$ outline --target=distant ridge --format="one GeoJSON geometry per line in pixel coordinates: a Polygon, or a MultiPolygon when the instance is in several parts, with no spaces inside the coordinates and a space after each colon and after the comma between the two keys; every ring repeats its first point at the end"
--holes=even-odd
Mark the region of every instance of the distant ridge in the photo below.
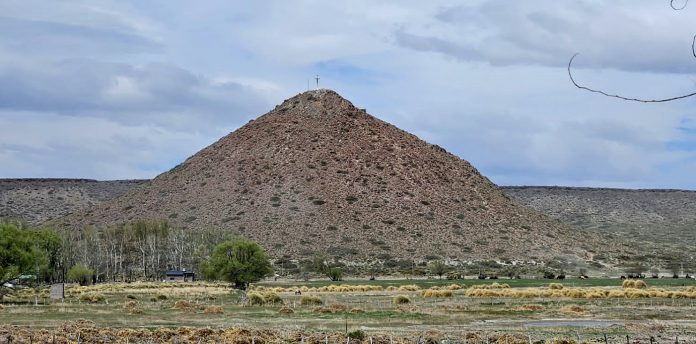
{"type": "Polygon", "coordinates": [[[532,190],[536,189],[555,190],[564,190],[587,191],[610,191],[633,192],[669,192],[692,193],[696,193],[696,190],[678,189],[671,189],[667,188],[663,189],[658,188],[654,189],[646,188],[618,188],[596,187],[586,187],[564,186],[536,185],[523,185],[519,186],[510,185],[506,186],[498,186],[503,190],[532,190]]]}
{"type": "Polygon", "coordinates": [[[88,208],[93,205],[99,204],[119,196],[145,181],[141,180],[128,180],[100,181],[89,179],[42,178],[21,178],[17,179],[0,179],[0,218],[24,220],[31,224],[35,225],[88,208]]]}

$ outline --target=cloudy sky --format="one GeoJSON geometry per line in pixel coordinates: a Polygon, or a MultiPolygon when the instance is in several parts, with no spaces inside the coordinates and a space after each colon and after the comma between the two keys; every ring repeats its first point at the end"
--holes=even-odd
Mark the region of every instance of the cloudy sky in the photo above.
{"type": "Polygon", "coordinates": [[[577,52],[575,76],[580,83],[629,96],[651,98],[668,97],[696,91],[696,61],[691,52],[692,37],[696,32],[696,3],[679,12],[671,9],[668,1],[533,0],[445,1],[225,1],[71,1],[1,0],[0,11],[0,178],[37,177],[78,177],[102,179],[151,178],[290,97],[307,89],[307,80],[319,73],[322,87],[331,88],[369,112],[471,161],[484,175],[501,185],[558,185],[696,189],[696,97],[662,104],[633,103],[605,97],[573,88],[564,69],[570,57],[577,52]]]}

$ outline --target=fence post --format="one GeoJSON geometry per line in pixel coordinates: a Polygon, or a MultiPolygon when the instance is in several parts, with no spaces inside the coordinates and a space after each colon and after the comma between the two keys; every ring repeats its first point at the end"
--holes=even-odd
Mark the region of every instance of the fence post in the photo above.
{"type": "Polygon", "coordinates": [[[626,344],[630,344],[629,336],[627,333],[626,338],[626,344]]]}
{"type": "Polygon", "coordinates": [[[604,340],[605,344],[608,344],[608,341],[606,333],[604,333],[604,340]]]}
{"type": "Polygon", "coordinates": [[[531,344],[532,344],[532,339],[530,333],[528,336],[528,343],[531,344]]]}

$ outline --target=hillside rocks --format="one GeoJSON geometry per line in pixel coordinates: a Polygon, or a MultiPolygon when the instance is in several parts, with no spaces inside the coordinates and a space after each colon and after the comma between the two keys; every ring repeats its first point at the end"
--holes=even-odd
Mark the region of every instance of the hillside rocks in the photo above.
{"type": "Polygon", "coordinates": [[[359,260],[380,257],[409,258],[438,256],[465,259],[539,259],[562,255],[587,258],[598,241],[589,236],[581,236],[568,227],[512,200],[467,162],[396,127],[371,116],[329,89],[302,93],[285,101],[270,112],[254,120],[194,155],[178,166],[112,200],[55,221],[60,227],[78,230],[89,225],[102,226],[144,218],[162,218],[190,230],[213,229],[237,234],[256,240],[275,257],[294,257],[310,255],[317,251],[346,259],[359,260]]]}

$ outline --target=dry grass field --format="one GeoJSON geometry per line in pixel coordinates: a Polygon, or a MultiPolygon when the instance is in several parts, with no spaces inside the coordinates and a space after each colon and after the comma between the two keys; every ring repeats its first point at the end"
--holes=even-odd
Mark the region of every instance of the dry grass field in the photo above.
{"type": "Polygon", "coordinates": [[[85,287],[69,286],[64,302],[49,302],[47,290],[24,289],[5,299],[0,312],[0,343],[52,342],[67,343],[79,342],[160,343],[217,343],[316,342],[347,343],[349,333],[354,341],[393,343],[430,339],[434,342],[503,343],[550,341],[561,338],[578,342],[604,340],[604,335],[612,342],[624,341],[650,343],[650,336],[658,343],[696,342],[696,289],[693,285],[653,287],[637,283],[625,286],[615,279],[613,285],[580,287],[552,284],[539,287],[511,287],[504,283],[476,285],[477,281],[442,282],[438,287],[422,288],[415,284],[389,285],[318,285],[275,286],[270,284],[253,287],[243,300],[242,294],[221,283],[153,283],[107,284],[85,287]]]}

